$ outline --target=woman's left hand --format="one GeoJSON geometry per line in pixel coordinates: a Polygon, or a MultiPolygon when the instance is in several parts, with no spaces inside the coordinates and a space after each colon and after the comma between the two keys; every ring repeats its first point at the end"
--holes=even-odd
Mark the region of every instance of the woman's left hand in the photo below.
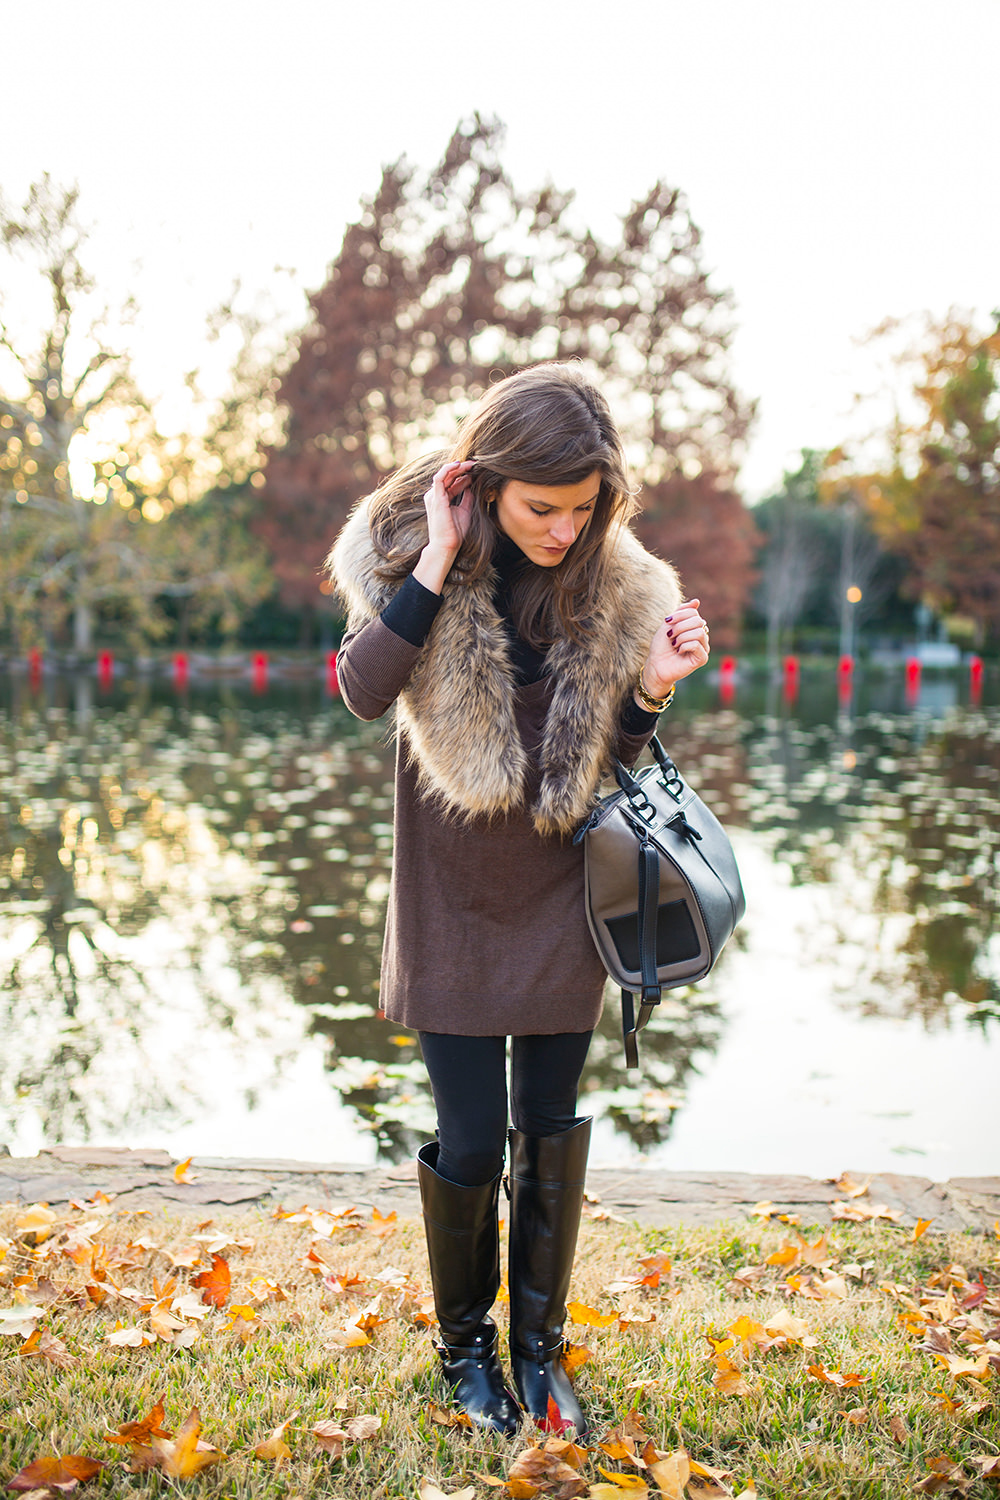
{"type": "Polygon", "coordinates": [[[661,625],[652,640],[642,671],[642,680],[647,693],[654,698],[666,697],[672,685],[707,663],[710,654],[709,627],[699,612],[700,601],[696,598],[681,604],[661,625]]]}

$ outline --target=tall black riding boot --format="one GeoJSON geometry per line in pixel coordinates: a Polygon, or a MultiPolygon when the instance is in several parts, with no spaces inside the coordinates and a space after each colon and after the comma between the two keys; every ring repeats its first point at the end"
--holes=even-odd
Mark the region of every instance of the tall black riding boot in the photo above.
{"type": "Polygon", "coordinates": [[[512,1367],[516,1389],[529,1416],[544,1424],[551,1395],[563,1420],[573,1424],[579,1437],[586,1437],[586,1425],[570,1381],[560,1361],[565,1307],[582,1209],[592,1120],[585,1118],[563,1133],[544,1138],[510,1130],[510,1264],[509,1271],[512,1367]]]}
{"type": "Polygon", "coordinates": [[[506,1385],[498,1353],[498,1332],[488,1314],[500,1287],[497,1205],[501,1174],[482,1186],[460,1186],[437,1173],[438,1143],[432,1141],[418,1151],[418,1176],[435,1305],[442,1337],[437,1346],[445,1379],[455,1398],[477,1426],[510,1435],[518,1429],[521,1415],[515,1398],[506,1385]]]}

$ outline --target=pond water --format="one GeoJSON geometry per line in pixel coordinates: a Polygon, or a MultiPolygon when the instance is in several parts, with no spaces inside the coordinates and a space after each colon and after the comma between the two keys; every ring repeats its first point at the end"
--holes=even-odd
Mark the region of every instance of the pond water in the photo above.
{"type": "MultiPolygon", "coordinates": [[[[172,688],[127,678],[103,694],[91,679],[47,678],[39,689],[12,675],[0,687],[0,1146],[23,1156],[53,1144],[157,1146],[184,1155],[261,1155],[362,1163],[406,1158],[433,1129],[433,1112],[414,1038],[376,1018],[381,930],[392,855],[392,754],[383,725],[362,725],[314,682],[253,693],[243,686],[172,688]]],[[[794,706],[764,682],[742,682],[736,702],[721,707],[711,682],[689,684],[665,725],[673,754],[733,833],[748,894],[748,918],[708,981],[667,996],[642,1041],[640,1073],[626,1073],[612,992],[585,1074],[583,1108],[597,1117],[594,1163],[834,1175],[842,1169],[911,1171],[937,1178],[997,1172],[1000,1135],[1000,919],[1000,693],[988,678],[984,703],[970,707],[956,680],[926,678],[915,704],[892,677],[860,682],[854,703],[840,704],[829,676],[805,676],[794,706]]]]}

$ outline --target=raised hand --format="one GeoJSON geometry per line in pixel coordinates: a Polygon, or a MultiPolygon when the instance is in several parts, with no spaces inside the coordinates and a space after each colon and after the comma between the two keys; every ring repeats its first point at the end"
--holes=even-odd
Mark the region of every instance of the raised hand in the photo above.
{"type": "Polygon", "coordinates": [[[700,600],[695,598],[680,605],[659,627],[651,643],[642,674],[645,690],[654,698],[664,697],[674,683],[689,675],[707,662],[710,654],[709,627],[699,612],[700,600]]]}
{"type": "Polygon", "coordinates": [[[439,594],[468,530],[473,500],[470,477],[475,460],[447,462],[434,474],[431,485],[424,497],[428,523],[428,541],[413,572],[416,580],[435,593],[439,594]]]}

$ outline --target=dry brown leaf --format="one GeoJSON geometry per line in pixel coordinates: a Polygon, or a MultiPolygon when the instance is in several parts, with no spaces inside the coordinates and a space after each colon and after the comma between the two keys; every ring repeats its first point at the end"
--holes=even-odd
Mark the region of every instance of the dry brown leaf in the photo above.
{"type": "Polygon", "coordinates": [[[909,1433],[904,1421],[899,1415],[892,1416],[887,1425],[890,1434],[897,1443],[904,1444],[909,1440],[909,1433]]]}
{"type": "Polygon", "coordinates": [[[465,1412],[448,1409],[430,1401],[426,1409],[427,1415],[433,1423],[446,1427],[473,1428],[474,1424],[471,1419],[465,1412]]]}
{"type": "Polygon", "coordinates": [[[970,1461],[980,1469],[980,1477],[991,1482],[1000,1483],[1000,1456],[994,1455],[984,1455],[973,1457],[970,1461]]]}
{"type": "Polygon", "coordinates": [[[21,1357],[39,1357],[61,1368],[69,1368],[78,1362],[60,1339],[43,1329],[36,1329],[26,1340],[18,1352],[21,1357]]]}
{"type": "Polygon", "coordinates": [[[345,1424],[348,1436],[355,1441],[363,1441],[371,1438],[377,1433],[382,1424],[382,1418],[376,1415],[362,1414],[349,1419],[345,1424]]]}
{"type": "Polygon", "coordinates": [[[944,1364],[954,1379],[969,1378],[983,1380],[993,1373],[989,1353],[985,1353],[976,1360],[963,1359],[960,1355],[934,1351],[934,1357],[944,1364]]]}
{"type": "Polygon", "coordinates": [[[17,1472],[6,1484],[6,1488],[20,1492],[29,1492],[41,1489],[46,1492],[56,1488],[65,1493],[75,1488],[77,1484],[95,1477],[104,1467],[101,1461],[81,1455],[70,1455],[60,1456],[47,1455],[34,1460],[17,1472]]]}
{"type": "Polygon", "coordinates": [[[516,1494],[515,1485],[529,1485],[533,1493],[544,1486],[546,1494],[559,1496],[561,1500],[571,1500],[588,1492],[587,1481],[556,1454],[534,1446],[520,1454],[508,1472],[508,1489],[511,1496],[516,1494]]]}
{"type": "Polygon", "coordinates": [[[425,1476],[421,1480],[418,1487],[419,1500],[475,1500],[475,1487],[471,1485],[466,1486],[459,1490],[448,1492],[443,1491],[435,1484],[425,1476]]]}
{"type": "Polygon", "coordinates": [[[335,1459],[339,1459],[342,1455],[344,1443],[349,1440],[348,1432],[335,1420],[326,1419],[313,1426],[311,1432],[316,1438],[320,1446],[335,1459]]]}
{"type": "Polygon", "coordinates": [[[851,1425],[859,1426],[866,1425],[870,1419],[869,1411],[867,1407],[860,1407],[849,1410],[838,1410],[838,1415],[851,1425]]]}
{"type": "Polygon", "coordinates": [[[961,1496],[968,1495],[972,1482],[961,1467],[946,1454],[940,1454],[930,1460],[928,1475],[915,1485],[916,1493],[933,1494],[944,1488],[961,1496]]]}

